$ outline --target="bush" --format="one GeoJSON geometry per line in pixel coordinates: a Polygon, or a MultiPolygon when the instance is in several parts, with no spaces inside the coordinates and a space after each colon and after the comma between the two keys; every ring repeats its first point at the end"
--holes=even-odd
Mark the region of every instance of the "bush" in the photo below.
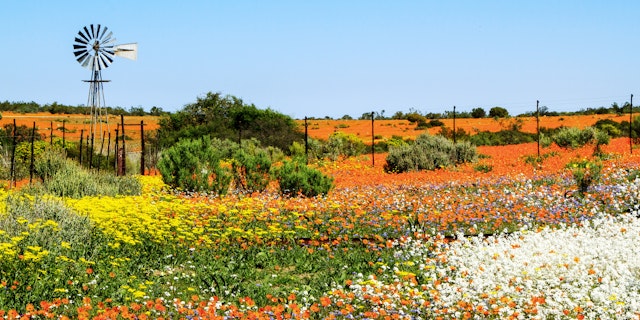
{"type": "Polygon", "coordinates": [[[605,132],[592,127],[588,127],[582,130],[574,127],[563,127],[556,132],[552,139],[559,147],[575,149],[592,143],[595,147],[594,154],[601,154],[601,145],[607,145],[610,141],[610,136],[605,132]]]}
{"type": "Polygon", "coordinates": [[[565,166],[571,171],[579,191],[582,195],[586,192],[591,185],[599,180],[601,176],[601,172],[603,165],[599,162],[594,162],[587,159],[581,159],[577,160],[573,160],[565,166]]]}
{"type": "Polygon", "coordinates": [[[588,143],[588,142],[594,138],[595,132],[594,128],[589,128],[582,130],[578,128],[574,127],[563,127],[557,131],[555,135],[552,136],[552,140],[561,148],[569,148],[573,149],[581,147],[588,143]]]}
{"type": "Polygon", "coordinates": [[[504,130],[497,132],[493,132],[483,131],[469,137],[469,141],[473,144],[477,146],[496,146],[518,144],[531,142],[535,141],[535,134],[522,132],[515,130],[504,130]]]}
{"type": "Polygon", "coordinates": [[[253,150],[253,152],[240,149],[235,152],[232,162],[232,168],[235,185],[240,191],[251,193],[264,191],[267,187],[270,181],[271,161],[266,150],[262,149],[253,150]]]}
{"type": "Polygon", "coordinates": [[[319,195],[326,195],[333,187],[333,179],[316,169],[309,168],[304,162],[303,158],[297,158],[292,160],[283,162],[282,166],[276,170],[276,174],[279,184],[280,192],[284,195],[295,196],[299,194],[308,197],[313,197],[319,195]]]}
{"type": "Polygon", "coordinates": [[[334,132],[323,146],[323,152],[324,156],[328,157],[332,160],[336,160],[340,157],[348,157],[360,155],[366,152],[367,147],[361,139],[354,135],[340,132],[334,132]]]}
{"type": "Polygon", "coordinates": [[[43,182],[48,181],[55,174],[64,168],[67,164],[67,160],[66,151],[59,147],[48,147],[39,155],[34,164],[34,174],[43,182]]]}
{"type": "Polygon", "coordinates": [[[180,141],[171,147],[164,151],[158,163],[158,168],[166,184],[174,188],[178,188],[186,191],[205,192],[213,192],[217,194],[226,194],[231,183],[232,175],[228,169],[221,167],[220,163],[224,155],[229,153],[228,149],[215,149],[213,144],[224,147],[225,143],[216,139],[212,141],[209,136],[205,136],[200,139],[192,140],[185,139],[180,141]]]}
{"type": "Polygon", "coordinates": [[[132,176],[117,177],[109,173],[93,173],[86,170],[70,159],[64,159],[63,161],[52,165],[43,165],[37,164],[36,167],[41,168],[53,168],[53,173],[48,175],[44,182],[42,187],[44,191],[61,197],[79,198],[87,196],[94,196],[101,195],[106,196],[129,195],[139,195],[142,188],[140,182],[136,177],[132,176]]]}
{"type": "Polygon", "coordinates": [[[475,148],[467,142],[459,143],[454,145],[451,141],[441,136],[433,136],[426,134],[421,134],[412,145],[407,145],[391,148],[386,160],[385,169],[386,172],[404,172],[422,170],[432,170],[448,166],[455,163],[471,162],[477,160],[477,152],[475,148]]]}
{"type": "Polygon", "coordinates": [[[489,117],[496,118],[504,118],[509,116],[509,115],[508,111],[504,108],[496,106],[496,107],[491,108],[489,112],[489,117]]]}

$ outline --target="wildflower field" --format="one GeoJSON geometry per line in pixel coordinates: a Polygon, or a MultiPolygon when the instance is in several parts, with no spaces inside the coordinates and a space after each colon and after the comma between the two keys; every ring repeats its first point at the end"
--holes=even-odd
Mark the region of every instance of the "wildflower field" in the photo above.
{"type": "Polygon", "coordinates": [[[526,319],[632,319],[640,317],[640,221],[640,149],[629,152],[629,139],[619,138],[602,147],[603,156],[594,159],[592,146],[567,151],[556,147],[543,148],[541,158],[536,158],[537,144],[479,147],[480,161],[435,171],[388,174],[383,171],[384,154],[376,154],[375,167],[370,156],[318,162],[315,167],[334,178],[335,187],[327,196],[311,198],[281,196],[273,187],[256,194],[234,193],[222,197],[171,192],[158,176],[140,176],[144,192],[138,196],[64,198],[0,189],[0,319],[233,319],[345,319],[501,319],[505,318],[526,319]],[[588,172],[601,165],[601,177],[582,193],[576,185],[576,171],[588,172]]]}

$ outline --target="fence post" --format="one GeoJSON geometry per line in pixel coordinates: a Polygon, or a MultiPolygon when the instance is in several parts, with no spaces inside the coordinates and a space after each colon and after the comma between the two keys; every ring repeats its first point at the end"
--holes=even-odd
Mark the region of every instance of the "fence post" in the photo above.
{"type": "Polygon", "coordinates": [[[372,167],[375,167],[375,144],[374,125],[374,118],[375,112],[371,112],[371,122],[372,144],[371,148],[372,162],[372,167]]]}
{"type": "Polygon", "coordinates": [[[103,155],[104,144],[105,138],[105,133],[103,130],[101,141],[101,146],[99,155],[98,159],[97,168],[98,173],[100,171],[101,163],[101,158],[103,155]]]}
{"type": "Polygon", "coordinates": [[[123,176],[126,175],[126,155],[125,140],[124,116],[125,115],[121,114],[121,127],[122,133],[121,131],[122,137],[122,158],[121,171],[123,176]]]}
{"type": "Polygon", "coordinates": [[[141,158],[140,175],[144,175],[145,171],[145,148],[144,129],[144,124],[142,119],[140,123],[141,137],[141,158]]]}
{"type": "Polygon", "coordinates": [[[93,158],[94,150],[94,132],[92,132],[91,135],[90,151],[89,156],[89,169],[92,169],[93,158]]]}
{"type": "Polygon", "coordinates": [[[51,121],[50,124],[50,144],[52,147],[53,143],[53,121],[51,121]]]}
{"type": "Polygon", "coordinates": [[[80,139],[79,148],[79,162],[82,167],[82,155],[83,143],[83,139],[84,129],[81,129],[80,139]]]}
{"type": "Polygon", "coordinates": [[[632,130],[632,124],[633,118],[632,120],[633,108],[633,94],[631,94],[630,99],[630,110],[629,131],[629,135],[630,151],[631,155],[633,153],[633,149],[632,130]]]}
{"type": "Polygon", "coordinates": [[[307,119],[306,115],[304,119],[305,133],[305,155],[307,165],[309,163],[308,156],[308,126],[307,119]]]}
{"type": "Polygon", "coordinates": [[[15,187],[15,156],[16,142],[17,144],[16,138],[17,130],[15,117],[13,120],[13,127],[12,148],[11,159],[10,180],[10,187],[9,185],[10,189],[12,186],[15,187]]]}
{"type": "Polygon", "coordinates": [[[539,159],[540,157],[540,134],[539,115],[539,100],[537,100],[536,103],[536,114],[537,132],[537,155],[539,159]]]}
{"type": "Polygon", "coordinates": [[[66,149],[65,140],[65,132],[66,134],[65,122],[67,121],[63,120],[62,123],[62,145],[63,149],[66,149]]]}
{"type": "Polygon", "coordinates": [[[31,145],[30,156],[30,176],[29,183],[31,186],[33,177],[34,169],[34,139],[36,128],[36,124],[37,123],[33,122],[33,127],[30,141],[31,145]]]}
{"type": "Polygon", "coordinates": [[[115,141],[114,158],[115,172],[116,176],[119,175],[119,129],[119,124],[117,124],[117,127],[115,131],[115,141]]]}

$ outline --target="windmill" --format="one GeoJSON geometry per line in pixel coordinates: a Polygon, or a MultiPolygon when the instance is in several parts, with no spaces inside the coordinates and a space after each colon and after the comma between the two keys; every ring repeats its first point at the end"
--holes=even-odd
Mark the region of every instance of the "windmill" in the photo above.
{"type": "Polygon", "coordinates": [[[101,71],[109,66],[114,60],[114,56],[118,56],[133,60],[137,60],[137,43],[115,44],[115,39],[112,32],[108,32],[108,28],[104,26],[91,24],[89,27],[85,26],[78,32],[73,44],[74,54],[78,62],[83,66],[91,70],[91,80],[82,80],[89,83],[90,87],[87,104],[90,108],[91,116],[91,127],[89,133],[89,137],[103,131],[102,123],[105,123],[108,131],[108,120],[104,100],[103,83],[110,80],[102,80],[101,71]]]}

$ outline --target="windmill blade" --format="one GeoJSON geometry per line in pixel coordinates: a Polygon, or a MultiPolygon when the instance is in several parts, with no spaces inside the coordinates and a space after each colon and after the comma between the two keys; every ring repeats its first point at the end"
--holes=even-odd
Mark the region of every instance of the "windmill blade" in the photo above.
{"type": "Polygon", "coordinates": [[[76,57],[80,56],[84,54],[88,54],[88,51],[86,50],[78,50],[80,51],[75,51],[74,54],[76,57]]]}
{"type": "Polygon", "coordinates": [[[76,44],[73,45],[74,49],[74,50],[78,51],[76,50],[86,51],[86,45],[74,45],[76,44]]]}
{"type": "Polygon", "coordinates": [[[115,49],[114,54],[118,56],[126,58],[132,60],[137,60],[137,52],[138,48],[137,43],[129,43],[125,44],[122,44],[115,46],[115,49]]]}
{"type": "Polygon", "coordinates": [[[100,64],[102,67],[101,69],[107,68],[113,60],[106,56],[105,54],[101,53],[100,52],[99,57],[100,64]]]}
{"type": "Polygon", "coordinates": [[[94,25],[92,23],[90,26],[91,32],[91,36],[94,40],[96,37],[94,29],[94,25]]]}
{"type": "Polygon", "coordinates": [[[86,26],[82,28],[84,29],[87,41],[91,41],[90,40],[88,40],[92,38],[91,34],[86,26]]]}
{"type": "Polygon", "coordinates": [[[106,63],[102,60],[101,56],[98,55],[96,60],[97,70],[101,70],[107,68],[107,67],[106,63]]]}
{"type": "Polygon", "coordinates": [[[109,64],[113,63],[114,60],[113,55],[110,54],[106,52],[104,52],[103,55],[103,57],[107,59],[109,64]]]}
{"type": "MultiPolygon", "coordinates": [[[[103,32],[102,33],[99,37],[101,39],[103,38],[106,33],[108,29],[105,25],[103,28],[103,32]]],[[[111,35],[111,33],[108,34],[111,35]]]]}
{"type": "Polygon", "coordinates": [[[108,45],[114,43],[116,40],[116,38],[112,38],[108,37],[101,43],[104,45],[108,45]]]}
{"type": "Polygon", "coordinates": [[[82,63],[82,66],[87,68],[92,69],[93,65],[93,56],[89,55],[86,60],[82,63]]]}
{"type": "Polygon", "coordinates": [[[81,66],[86,68],[88,65],[89,61],[91,58],[91,56],[90,55],[86,55],[82,60],[78,60],[81,65],[81,66]]]}
{"type": "Polygon", "coordinates": [[[77,61],[82,65],[85,59],[89,56],[88,52],[86,52],[84,53],[78,57],[77,56],[77,61]]]}
{"type": "Polygon", "coordinates": [[[115,55],[113,51],[114,50],[106,50],[102,51],[102,54],[108,58],[111,64],[113,62],[115,55]]]}
{"type": "Polygon", "coordinates": [[[97,26],[96,35],[96,39],[98,39],[99,41],[100,37],[100,32],[101,26],[99,23],[97,26]]]}
{"type": "Polygon", "coordinates": [[[112,32],[109,32],[105,38],[104,37],[103,42],[107,42],[114,41],[115,39],[114,37],[113,41],[111,38],[113,34],[112,32]]]}
{"type": "MultiPolygon", "coordinates": [[[[85,42],[79,41],[81,40],[76,37],[76,39],[75,37],[76,41],[87,44],[89,41],[89,39],[81,32],[83,31],[79,31],[78,34],[80,36],[84,39],[85,42]]],[[[85,28],[86,30],[86,27],[85,28]]]]}
{"type": "MultiPolygon", "coordinates": [[[[80,43],[81,44],[86,45],[88,44],[88,40],[86,41],[77,37],[74,38],[76,39],[74,39],[76,43],[80,43]]],[[[82,36],[82,35],[80,32],[79,34],[82,36]]]]}

